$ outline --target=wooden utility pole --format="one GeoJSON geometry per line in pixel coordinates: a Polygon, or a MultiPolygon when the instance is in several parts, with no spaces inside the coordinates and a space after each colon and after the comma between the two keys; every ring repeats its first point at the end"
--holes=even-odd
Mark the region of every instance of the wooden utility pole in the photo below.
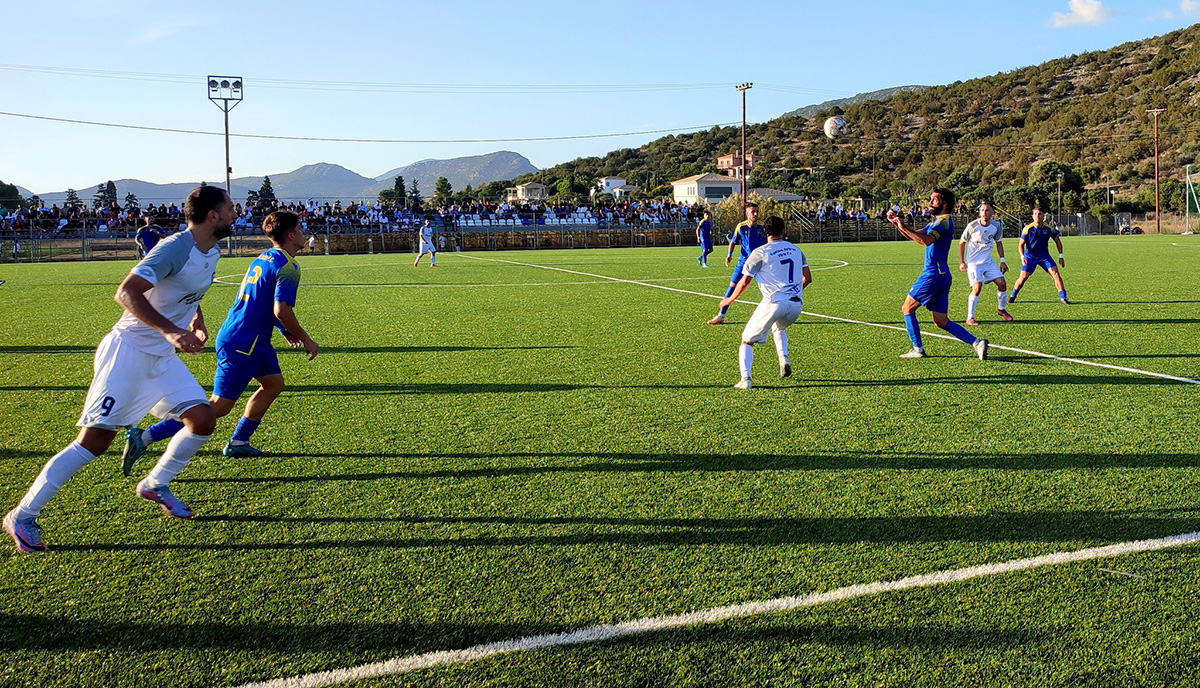
{"type": "Polygon", "coordinates": [[[746,159],[746,91],[753,87],[753,83],[748,82],[738,85],[735,89],[742,94],[742,116],[740,166],[741,186],[741,192],[743,203],[747,202],[746,159]]]}
{"type": "Polygon", "coordinates": [[[1155,203],[1156,225],[1156,233],[1161,234],[1160,190],[1159,185],[1159,130],[1158,123],[1159,115],[1166,110],[1165,108],[1149,109],[1147,112],[1153,115],[1154,119],[1155,172],[1155,203]]]}

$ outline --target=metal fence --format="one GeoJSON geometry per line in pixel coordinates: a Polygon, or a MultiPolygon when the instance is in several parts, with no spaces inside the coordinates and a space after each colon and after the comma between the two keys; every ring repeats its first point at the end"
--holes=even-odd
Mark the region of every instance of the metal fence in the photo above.
{"type": "MultiPolygon", "coordinates": [[[[690,223],[665,223],[636,226],[601,223],[585,224],[531,224],[438,227],[435,232],[440,251],[457,251],[689,246],[695,246],[695,226],[690,223]]],[[[133,230],[106,232],[87,227],[51,233],[0,231],[0,262],[32,262],[86,260],[133,260],[140,257],[133,230]]],[[[420,234],[413,228],[357,227],[310,227],[309,234],[314,240],[313,253],[330,254],[416,253],[420,234]]],[[[799,212],[787,218],[788,237],[798,243],[895,241],[904,239],[888,221],[872,218],[861,222],[850,220],[818,222],[799,212]]],[[[1102,222],[1089,215],[1051,215],[1047,221],[1061,228],[1066,236],[1154,233],[1155,223],[1153,214],[1144,215],[1119,214],[1102,222]]],[[[271,246],[270,241],[254,228],[247,228],[222,243],[225,256],[255,256],[271,246]]],[[[1028,219],[1001,213],[1005,238],[1016,238],[1028,219]]],[[[1183,215],[1161,217],[1163,233],[1183,233],[1188,226],[1183,215]]],[[[974,216],[954,216],[955,228],[962,229],[974,216]]],[[[910,226],[921,226],[926,218],[909,219],[910,226]]],[[[728,240],[728,236],[713,235],[718,245],[728,240]]]]}

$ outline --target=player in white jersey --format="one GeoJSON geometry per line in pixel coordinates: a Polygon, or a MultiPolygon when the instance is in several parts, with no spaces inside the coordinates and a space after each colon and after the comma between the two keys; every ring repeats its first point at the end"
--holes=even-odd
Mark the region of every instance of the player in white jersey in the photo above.
{"type": "Polygon", "coordinates": [[[160,461],[136,487],[136,495],[159,504],[171,517],[189,518],[192,510],[170,492],[168,485],[213,432],[215,419],[204,391],[175,351],[198,353],[208,338],[199,302],[211,285],[220,253],[217,241],[230,235],[235,216],[233,204],[223,188],[205,186],[192,190],[184,206],[188,229],[162,241],[134,268],[117,289],[115,299],[126,311],[98,347],[94,361],[94,375],[78,425],[81,429],[76,440],[49,460],[21,501],[3,518],[3,527],[21,552],[46,551],[37,519],[45,506],[78,470],[108,449],[119,427],[137,424],[148,412],[160,417],[177,417],[185,426],[169,443],[160,461]]]}
{"type": "Polygon", "coordinates": [[[436,267],[436,249],[433,238],[433,230],[430,219],[426,218],[423,226],[420,230],[420,244],[419,253],[414,263],[414,268],[418,265],[421,257],[428,253],[430,254],[430,267],[436,267]]]}
{"type": "Polygon", "coordinates": [[[741,389],[750,389],[754,345],[766,341],[769,335],[773,336],[779,361],[781,377],[789,377],[792,372],[788,351],[786,328],[796,321],[802,312],[803,302],[802,290],[812,282],[811,273],[805,257],[799,248],[784,239],[784,221],[777,217],[769,217],[764,226],[767,243],[751,252],[744,265],[741,278],[735,286],[733,293],[721,301],[722,308],[728,307],[747,289],[752,281],[757,281],[763,298],[743,329],[739,351],[740,380],[734,387],[741,389]]]}
{"type": "Polygon", "coordinates": [[[966,324],[974,326],[979,324],[975,317],[979,297],[983,284],[993,282],[997,289],[998,315],[1006,321],[1013,321],[1012,317],[1006,310],[1008,296],[1006,280],[1003,275],[1007,270],[1002,242],[1002,225],[994,217],[994,209],[991,203],[985,200],[979,205],[979,219],[971,221],[963,231],[959,245],[960,259],[959,272],[966,272],[971,285],[966,324]],[[998,266],[992,257],[993,244],[1000,259],[998,266]]]}

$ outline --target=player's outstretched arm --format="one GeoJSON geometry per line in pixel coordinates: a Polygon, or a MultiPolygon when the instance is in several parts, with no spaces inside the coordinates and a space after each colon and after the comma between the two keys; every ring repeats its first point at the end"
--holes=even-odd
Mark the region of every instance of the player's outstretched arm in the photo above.
{"type": "Polygon", "coordinates": [[[293,348],[303,347],[309,355],[309,360],[313,360],[319,354],[319,346],[308,334],[300,324],[291,305],[281,301],[276,301],[274,305],[274,312],[279,322],[283,327],[286,339],[293,348]]]}
{"type": "Polygon", "coordinates": [[[203,350],[203,342],[193,333],[176,326],[153,307],[146,298],[145,293],[154,286],[146,279],[135,274],[130,274],[121,283],[114,297],[115,301],[136,318],[164,336],[173,345],[185,353],[195,353],[203,350]]]}

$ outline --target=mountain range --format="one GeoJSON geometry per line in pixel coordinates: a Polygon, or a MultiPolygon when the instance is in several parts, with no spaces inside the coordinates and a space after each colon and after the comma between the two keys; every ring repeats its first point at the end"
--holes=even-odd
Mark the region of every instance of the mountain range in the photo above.
{"type": "MultiPolygon", "coordinates": [[[[539,170],[523,156],[512,151],[499,151],[487,154],[442,160],[428,159],[393,169],[375,178],[366,177],[339,165],[328,163],[306,165],[290,172],[269,175],[276,197],[282,200],[359,200],[376,198],[380,190],[393,188],[395,176],[403,176],[408,189],[415,180],[423,197],[431,195],[438,177],[446,177],[456,191],[472,186],[510,179],[539,170]]],[[[161,184],[133,179],[114,180],[119,202],[132,192],[143,205],[150,203],[180,203],[199,182],[161,184]]],[[[240,177],[231,180],[231,191],[235,200],[243,202],[250,191],[259,191],[265,177],[240,177]]],[[[75,189],[84,203],[90,203],[98,184],[105,184],[107,179],[75,189]]],[[[63,204],[68,193],[64,191],[37,194],[46,204],[63,204]]],[[[18,185],[18,189],[24,198],[30,198],[34,193],[18,185]]],[[[223,180],[205,180],[208,185],[224,186],[223,180]]]]}

